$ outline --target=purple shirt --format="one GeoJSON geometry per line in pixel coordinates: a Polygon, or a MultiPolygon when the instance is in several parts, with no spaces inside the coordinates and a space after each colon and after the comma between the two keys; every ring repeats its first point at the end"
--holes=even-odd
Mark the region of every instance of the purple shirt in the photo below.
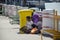
{"type": "Polygon", "coordinates": [[[39,17],[43,16],[42,15],[42,13],[40,12],[34,12],[33,17],[32,15],[32,19],[35,25],[36,23],[37,25],[38,20],[39,22],[39,17]]]}

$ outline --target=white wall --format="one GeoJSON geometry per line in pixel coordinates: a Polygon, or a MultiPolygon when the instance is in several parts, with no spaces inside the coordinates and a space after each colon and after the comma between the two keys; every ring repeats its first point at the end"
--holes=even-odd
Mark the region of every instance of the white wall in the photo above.
{"type": "Polygon", "coordinates": [[[58,15],[60,15],[60,3],[45,3],[45,8],[48,9],[54,9],[58,11],[58,15]]]}
{"type": "MultiPolygon", "coordinates": [[[[53,9],[57,10],[59,16],[60,14],[60,3],[45,3],[45,6],[46,10],[49,9],[53,9]]],[[[60,33],[60,22],[59,20],[58,30],[60,33]]]]}
{"type": "Polygon", "coordinates": [[[45,13],[42,15],[43,18],[42,19],[43,22],[42,22],[42,26],[44,30],[47,30],[47,29],[53,29],[54,28],[54,23],[53,22],[54,22],[52,18],[49,18],[49,17],[53,17],[52,15],[47,15],[47,14],[53,14],[53,10],[43,10],[42,13],[45,13]],[[45,28],[45,27],[48,27],[48,28],[45,28]],[[48,17],[47,19],[46,17],[48,17]],[[46,13],[48,13],[46,14],[46,13]],[[45,26],[45,27],[44,26],[45,26]]]}

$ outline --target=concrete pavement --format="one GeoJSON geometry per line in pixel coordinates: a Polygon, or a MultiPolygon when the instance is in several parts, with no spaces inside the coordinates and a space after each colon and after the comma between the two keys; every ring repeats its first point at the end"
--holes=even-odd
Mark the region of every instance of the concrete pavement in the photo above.
{"type": "MultiPolygon", "coordinates": [[[[41,38],[41,35],[29,34],[18,34],[19,30],[19,25],[16,24],[12,25],[9,23],[10,19],[9,18],[4,16],[0,16],[0,40],[41,40],[40,36],[41,38]]],[[[52,38],[44,37],[43,35],[43,40],[54,40],[52,38]]]]}

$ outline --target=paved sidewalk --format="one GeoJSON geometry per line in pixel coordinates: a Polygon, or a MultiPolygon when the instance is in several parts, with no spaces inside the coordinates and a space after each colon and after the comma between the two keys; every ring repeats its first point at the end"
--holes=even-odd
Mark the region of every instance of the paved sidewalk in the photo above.
{"type": "MultiPolygon", "coordinates": [[[[9,22],[10,19],[9,18],[4,16],[0,16],[0,40],[40,40],[40,35],[27,34],[18,34],[19,30],[19,25],[13,24],[15,25],[11,25],[9,22]]],[[[43,40],[52,40],[52,39],[47,37],[43,37],[43,40]]]]}

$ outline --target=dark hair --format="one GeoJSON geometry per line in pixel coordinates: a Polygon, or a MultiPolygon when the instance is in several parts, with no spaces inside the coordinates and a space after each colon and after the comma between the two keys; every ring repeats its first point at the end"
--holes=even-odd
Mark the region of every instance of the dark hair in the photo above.
{"type": "Polygon", "coordinates": [[[34,24],[30,25],[34,28],[36,27],[37,29],[38,26],[34,24]]]}
{"type": "Polygon", "coordinates": [[[28,16],[25,18],[29,19],[32,17],[28,16]]]}

